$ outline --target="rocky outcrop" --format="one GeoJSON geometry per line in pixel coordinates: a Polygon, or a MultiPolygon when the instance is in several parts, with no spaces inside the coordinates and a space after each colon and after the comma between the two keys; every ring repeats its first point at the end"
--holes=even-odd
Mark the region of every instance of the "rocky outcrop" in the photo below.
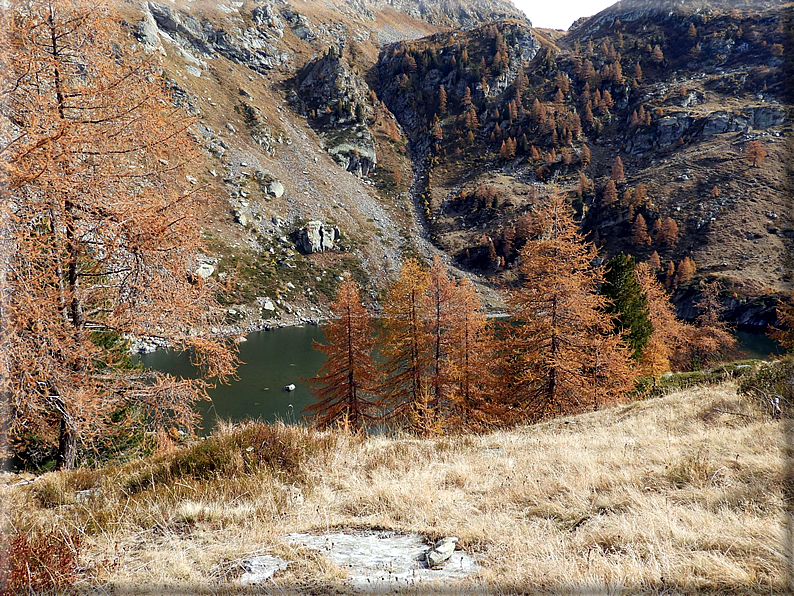
{"type": "Polygon", "coordinates": [[[147,6],[149,13],[138,27],[139,37],[143,43],[152,43],[153,33],[147,20],[150,15],[158,29],[165,37],[184,49],[197,51],[207,57],[220,55],[260,73],[264,73],[274,68],[288,63],[292,59],[290,54],[278,48],[277,41],[283,34],[283,27],[278,27],[280,22],[266,16],[273,15],[272,5],[265,5],[270,8],[257,7],[259,18],[254,20],[256,26],[243,29],[235,26],[229,31],[217,27],[207,20],[202,21],[184,11],[178,11],[167,5],[149,1],[147,6]]]}
{"type": "Polygon", "coordinates": [[[341,234],[337,228],[326,224],[321,221],[316,220],[308,222],[299,232],[297,239],[297,247],[302,251],[308,254],[327,251],[333,249],[336,241],[340,238],[341,234]]]}
{"type": "Polygon", "coordinates": [[[638,128],[626,141],[626,152],[635,156],[654,149],[666,149],[673,146],[686,136],[692,139],[709,137],[720,134],[760,130],[783,125],[787,120],[786,111],[782,106],[752,106],[738,111],[719,110],[705,115],[694,115],[687,111],[670,113],[655,121],[652,125],[638,128]]]}
{"type": "Polygon", "coordinates": [[[267,152],[271,156],[275,155],[276,150],[275,145],[282,140],[274,138],[272,131],[264,116],[258,108],[244,101],[240,101],[241,113],[249,128],[251,138],[267,152]]]}
{"type": "Polygon", "coordinates": [[[275,198],[280,198],[284,195],[285,191],[285,186],[281,182],[277,180],[273,180],[266,186],[266,190],[267,194],[275,198]]]}
{"type": "Polygon", "coordinates": [[[325,149],[343,168],[361,177],[366,176],[376,167],[377,159],[374,140],[366,124],[373,117],[373,111],[369,97],[369,87],[335,48],[331,48],[325,55],[307,64],[299,74],[296,80],[298,109],[309,118],[310,123],[320,135],[325,149]]]}
{"type": "Polygon", "coordinates": [[[470,28],[492,21],[509,18],[519,19],[529,24],[527,16],[508,0],[435,0],[431,2],[424,0],[348,0],[348,3],[356,5],[364,9],[370,18],[374,18],[373,11],[384,8],[390,8],[404,13],[414,18],[439,26],[461,26],[465,28],[470,28]]]}
{"type": "MultiPolygon", "coordinates": [[[[420,79],[412,81],[415,88],[407,94],[400,79],[405,70],[405,56],[400,46],[391,46],[381,52],[377,66],[380,84],[379,96],[398,120],[413,141],[418,141],[429,132],[423,111],[427,105],[416,103],[416,95],[426,98],[436,98],[440,86],[444,86],[450,103],[462,97],[468,85],[471,89],[473,96],[490,100],[508,93],[522,66],[536,57],[541,48],[541,44],[530,28],[518,23],[499,23],[498,29],[506,43],[508,52],[508,63],[501,73],[486,80],[484,86],[482,81],[474,85],[464,77],[458,76],[457,68],[450,68],[448,60],[459,51],[459,41],[456,36],[446,37],[442,34],[429,38],[436,47],[436,55],[448,58],[422,70],[420,79]]],[[[510,100],[505,97],[505,105],[510,100]]]]}
{"type": "Polygon", "coordinates": [[[456,537],[446,537],[437,541],[431,549],[429,549],[425,555],[425,559],[429,568],[433,569],[438,567],[450,559],[455,549],[458,538],[456,537]]]}

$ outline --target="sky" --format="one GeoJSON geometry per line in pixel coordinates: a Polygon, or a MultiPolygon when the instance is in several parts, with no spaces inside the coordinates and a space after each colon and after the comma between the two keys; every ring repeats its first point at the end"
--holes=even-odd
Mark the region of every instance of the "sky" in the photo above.
{"type": "Polygon", "coordinates": [[[591,16],[616,2],[618,0],[513,0],[514,4],[526,14],[534,26],[542,28],[566,29],[577,19],[584,16],[591,16]]]}

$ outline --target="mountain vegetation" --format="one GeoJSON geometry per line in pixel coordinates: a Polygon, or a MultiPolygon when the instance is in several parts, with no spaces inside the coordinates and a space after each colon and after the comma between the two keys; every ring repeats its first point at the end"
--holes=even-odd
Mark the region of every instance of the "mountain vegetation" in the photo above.
{"type": "Polygon", "coordinates": [[[351,0],[159,1],[7,0],[0,16],[0,174],[0,457],[9,470],[0,474],[0,594],[149,591],[153,593],[346,592],[386,585],[426,592],[788,593],[784,574],[791,561],[780,528],[790,497],[784,459],[794,401],[792,355],[735,363],[736,328],[769,333],[783,351],[794,349],[794,207],[789,176],[790,99],[786,88],[792,29],[782,0],[624,0],[562,32],[537,28],[507,0],[351,0]],[[235,380],[236,346],[249,331],[324,322],[323,364],[308,382],[315,394],[303,424],[220,423],[213,433],[197,438],[198,408],[215,384],[235,380]],[[347,549],[373,537],[434,543],[403,577],[390,556],[358,578],[347,549]],[[186,378],[143,368],[132,355],[165,347],[188,354],[196,376],[186,378]],[[436,555],[467,555],[438,569],[436,555]],[[321,553],[301,541],[325,540],[321,553]]]}
{"type": "Polygon", "coordinates": [[[188,182],[198,152],[187,131],[192,122],[169,104],[164,86],[154,77],[153,66],[130,42],[119,46],[121,33],[105,26],[103,14],[78,2],[28,2],[4,13],[4,77],[14,83],[3,94],[4,122],[8,125],[2,173],[13,198],[3,203],[4,274],[0,306],[2,318],[4,436],[14,453],[56,445],[58,466],[73,468],[79,450],[99,449],[124,426],[140,427],[148,432],[192,432],[198,417],[193,403],[206,397],[206,380],[187,381],[154,372],[133,374],[129,369],[128,334],[158,336],[191,353],[207,378],[230,376],[236,360],[228,345],[208,332],[220,317],[214,282],[201,276],[196,256],[201,249],[199,219],[205,197],[188,182]]]}

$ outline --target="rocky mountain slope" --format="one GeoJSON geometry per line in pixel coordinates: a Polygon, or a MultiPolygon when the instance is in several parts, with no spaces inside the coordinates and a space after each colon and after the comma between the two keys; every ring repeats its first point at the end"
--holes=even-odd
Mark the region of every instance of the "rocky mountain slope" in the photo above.
{"type": "MultiPolygon", "coordinates": [[[[780,2],[747,2],[733,9],[718,1],[666,2],[626,1],[578,23],[564,36],[536,30],[511,3],[500,0],[372,0],[158,1],[128,3],[117,8],[128,30],[161,65],[177,101],[196,115],[196,136],[207,152],[200,181],[214,197],[206,236],[212,254],[202,257],[202,273],[228,279],[229,324],[248,326],[320,317],[342,273],[351,271],[374,295],[407,254],[442,255],[459,274],[474,277],[492,308],[499,308],[499,295],[493,288],[514,279],[515,259],[525,233],[522,217],[549,183],[567,194],[582,216],[583,229],[610,255],[626,249],[644,260],[656,251],[663,265],[693,257],[700,275],[720,275],[727,281],[737,318],[749,311],[742,305],[763,303],[745,323],[764,323],[769,317],[769,295],[792,291],[792,212],[786,178],[788,107],[783,85],[784,37],[780,2]],[[620,199],[607,205],[603,193],[617,155],[626,170],[615,186],[620,199]],[[750,140],[759,140],[769,156],[755,168],[743,156],[750,140]],[[645,220],[651,244],[632,240],[638,214],[645,220]],[[674,241],[663,240],[657,229],[670,218],[680,231],[674,241]]],[[[691,282],[678,285],[680,298],[697,293],[691,282]]]]}

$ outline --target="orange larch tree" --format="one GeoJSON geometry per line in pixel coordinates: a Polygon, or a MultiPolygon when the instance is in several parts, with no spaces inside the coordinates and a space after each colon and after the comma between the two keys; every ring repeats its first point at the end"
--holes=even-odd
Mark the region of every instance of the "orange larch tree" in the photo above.
{"type": "Polygon", "coordinates": [[[777,316],[780,327],[773,330],[772,338],[779,342],[786,350],[794,350],[794,304],[787,304],[779,303],[777,307],[777,316]]]}
{"type": "Polygon", "coordinates": [[[695,325],[690,335],[689,342],[691,353],[691,367],[708,367],[736,345],[736,340],[728,325],[723,319],[724,307],[720,299],[721,284],[719,280],[714,280],[710,282],[701,282],[701,295],[696,303],[699,313],[695,321],[695,325]]]}
{"type": "Polygon", "coordinates": [[[187,131],[191,121],[170,100],[156,69],[114,23],[104,5],[68,0],[9,1],[1,16],[4,33],[0,55],[2,78],[2,160],[0,164],[7,194],[0,207],[3,225],[5,270],[0,295],[4,368],[8,378],[4,396],[4,428],[13,449],[23,449],[27,438],[41,446],[56,446],[59,467],[73,467],[80,447],[96,445],[111,427],[110,412],[141,411],[146,430],[177,428],[191,433],[198,417],[191,405],[206,396],[206,381],[176,379],[163,374],[122,371],[120,366],[126,358],[125,336],[159,336],[180,349],[189,349],[205,377],[225,377],[233,372],[235,360],[229,346],[210,337],[209,329],[220,322],[214,279],[197,274],[197,255],[202,251],[200,228],[207,196],[190,182],[198,152],[187,131]]]}
{"type": "Polygon", "coordinates": [[[453,292],[456,305],[456,316],[452,319],[450,328],[451,344],[449,366],[452,384],[449,392],[457,410],[457,420],[453,422],[457,427],[475,430],[484,430],[502,422],[501,414],[505,411],[502,402],[494,397],[494,387],[495,377],[492,370],[496,359],[496,343],[488,326],[487,319],[473,284],[467,279],[463,278],[456,285],[453,292]]]}
{"type": "Polygon", "coordinates": [[[429,390],[432,396],[431,405],[439,416],[448,416],[451,409],[448,395],[452,381],[450,367],[450,355],[453,349],[451,329],[454,321],[460,314],[455,289],[455,283],[450,278],[447,271],[440,258],[436,256],[429,271],[425,298],[427,303],[426,308],[427,313],[426,330],[431,342],[429,390]]]}
{"type": "Polygon", "coordinates": [[[656,277],[656,270],[648,263],[640,263],[636,269],[637,279],[647,298],[649,316],[653,329],[640,361],[644,372],[652,376],[656,377],[672,369],[677,370],[685,366],[682,355],[686,348],[688,339],[690,335],[690,326],[678,318],[674,306],[669,299],[669,295],[656,277]]]}
{"type": "Polygon", "coordinates": [[[648,233],[647,225],[645,219],[642,214],[637,214],[632,229],[632,241],[634,244],[642,246],[651,244],[651,239],[648,233]]]}
{"type": "Polygon", "coordinates": [[[331,304],[332,318],[323,330],[327,344],[314,343],[314,347],[325,354],[327,358],[316,377],[310,379],[317,401],[305,409],[313,416],[312,423],[322,428],[341,422],[343,427],[358,431],[377,420],[380,407],[372,392],[376,385],[376,372],[372,357],[374,342],[374,331],[369,313],[362,304],[358,287],[354,280],[348,279],[340,284],[335,299],[331,304]]]}
{"type": "Polygon", "coordinates": [[[766,151],[762,144],[756,140],[752,140],[744,147],[744,156],[746,160],[750,162],[752,167],[758,167],[759,163],[763,162],[767,155],[766,151]]]}
{"type": "Polygon", "coordinates": [[[381,365],[382,382],[379,389],[383,403],[388,410],[388,418],[399,423],[407,422],[417,428],[425,428],[432,413],[426,408],[430,398],[429,381],[432,368],[432,339],[427,332],[428,306],[426,295],[429,282],[428,274],[415,259],[407,259],[402,267],[399,276],[388,288],[383,304],[383,316],[381,332],[378,338],[381,354],[381,365]]]}
{"type": "Polygon", "coordinates": [[[606,298],[596,291],[603,280],[603,269],[592,264],[597,256],[595,246],[585,242],[577,227],[572,209],[556,190],[546,200],[533,219],[533,237],[521,252],[522,288],[512,293],[511,304],[516,323],[509,339],[511,366],[507,366],[508,376],[504,381],[509,384],[526,416],[531,420],[589,409],[615,400],[631,388],[633,381],[629,362],[630,352],[619,338],[609,339],[612,329],[611,317],[606,313],[606,298]]]}

